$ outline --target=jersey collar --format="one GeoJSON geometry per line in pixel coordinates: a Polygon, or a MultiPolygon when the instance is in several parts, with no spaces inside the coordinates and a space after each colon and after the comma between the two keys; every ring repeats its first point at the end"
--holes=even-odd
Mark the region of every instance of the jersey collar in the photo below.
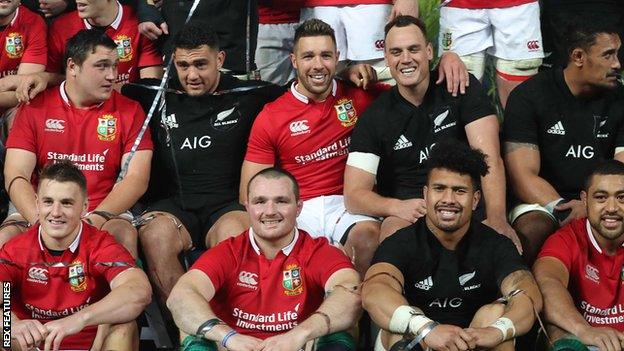
{"type": "MultiPolygon", "coordinates": [[[[586,218],[586,230],[588,234],[589,239],[594,248],[595,248],[601,255],[603,252],[596,240],[592,232],[592,228],[588,218],[587,220],[586,218]]],[[[624,243],[622,246],[624,247],[624,243]]]]}
{"type": "MultiPolygon", "coordinates": [[[[83,225],[81,221],[80,226],[80,228],[78,234],[69,247],[70,252],[73,253],[77,250],[81,236],[83,228],[83,225]]],[[[42,226],[40,225],[38,229],[38,239],[40,247],[40,249],[44,252],[45,248],[43,244],[41,232],[42,232],[42,226]]]]}
{"type": "MultiPolygon", "coordinates": [[[[281,249],[281,250],[287,257],[291,253],[299,237],[299,232],[297,228],[295,226],[295,234],[293,240],[288,245],[281,249]]],[[[260,249],[255,240],[253,233],[253,230],[250,226],[249,231],[249,239],[252,246],[256,254],[260,255],[261,253],[260,249]]]]}
{"type": "MultiPolygon", "coordinates": [[[[118,8],[118,13],[115,19],[109,26],[110,27],[114,28],[116,31],[119,28],[123,14],[123,7],[117,0],[118,8]]],[[[93,26],[89,23],[87,19],[83,19],[84,26],[88,29],[92,29],[93,26]]]]}
{"type": "MultiPolygon", "coordinates": [[[[61,97],[65,104],[70,107],[74,107],[73,106],[67,95],[65,88],[65,85],[66,81],[64,81],[60,84],[59,88],[61,97]]],[[[88,109],[91,109],[98,108],[104,104],[104,101],[100,103],[95,105],[90,106],[88,109]]]]}
{"type": "Polygon", "coordinates": [[[17,7],[15,11],[15,14],[13,18],[10,23],[10,26],[13,26],[19,14],[19,9],[21,6],[21,5],[17,7]]]}
{"type": "MultiPolygon", "coordinates": [[[[296,99],[308,105],[309,101],[308,97],[307,97],[296,90],[296,85],[298,85],[298,81],[294,81],[291,85],[291,92],[296,99]]],[[[337,87],[337,83],[335,79],[333,79],[332,82],[332,96],[336,96],[337,87]]]]}

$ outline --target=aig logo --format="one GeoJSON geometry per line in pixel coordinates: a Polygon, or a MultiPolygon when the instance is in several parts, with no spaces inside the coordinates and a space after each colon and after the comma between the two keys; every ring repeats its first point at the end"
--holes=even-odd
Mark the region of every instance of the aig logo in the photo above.
{"type": "Polygon", "coordinates": [[[258,282],[257,281],[258,275],[255,273],[253,273],[245,271],[241,271],[238,276],[238,281],[237,285],[244,287],[250,288],[256,290],[258,282]]]}
{"type": "Polygon", "coordinates": [[[45,131],[56,132],[60,132],[61,134],[64,130],[65,126],[64,127],[65,122],[64,120],[56,119],[47,119],[45,122],[45,131]]]}
{"type": "Polygon", "coordinates": [[[291,136],[296,136],[298,135],[310,133],[310,128],[307,124],[309,120],[301,120],[299,121],[295,121],[291,123],[290,122],[289,128],[291,132],[291,136]]]}

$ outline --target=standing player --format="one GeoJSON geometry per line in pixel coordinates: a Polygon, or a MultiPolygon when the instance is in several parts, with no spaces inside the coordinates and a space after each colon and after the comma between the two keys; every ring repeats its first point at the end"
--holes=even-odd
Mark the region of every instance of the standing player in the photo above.
{"type": "Polygon", "coordinates": [[[595,346],[602,350],[621,350],[621,345],[624,341],[624,296],[621,287],[623,281],[622,268],[624,261],[624,183],[624,164],[616,160],[609,160],[597,166],[588,177],[581,198],[586,207],[588,218],[578,219],[559,230],[546,241],[534,266],[535,277],[544,297],[544,312],[550,335],[554,340],[571,336],[579,339],[583,344],[595,346]]]}
{"type": "Polygon", "coordinates": [[[360,280],[348,258],[324,239],[314,239],[303,230],[296,228],[296,218],[302,208],[298,185],[293,176],[279,169],[269,168],[255,175],[247,185],[249,201],[246,206],[252,228],[221,243],[203,254],[190,270],[181,278],[172,291],[168,304],[180,329],[197,338],[189,337],[185,340],[183,347],[206,342],[195,338],[209,339],[212,345],[204,350],[216,350],[215,342],[230,350],[300,350],[309,341],[317,339],[317,349],[340,351],[355,350],[354,340],[344,331],[355,324],[361,308],[357,287],[360,280]]]}
{"type": "Polygon", "coordinates": [[[472,74],[482,81],[487,54],[493,56],[496,70],[496,83],[501,104],[505,107],[509,94],[517,85],[536,74],[544,56],[540,28],[540,8],[537,0],[457,0],[447,1],[439,0],[445,5],[440,10],[439,55],[449,51],[458,53],[472,74]]]}
{"type": "Polygon", "coordinates": [[[474,77],[462,95],[454,96],[436,83],[429,69],[429,63],[432,58],[432,45],[427,42],[424,23],[412,16],[399,16],[386,25],[386,61],[397,84],[392,90],[384,93],[364,113],[355,128],[353,135],[345,173],[345,199],[348,210],[355,213],[386,217],[382,225],[382,239],[414,222],[426,213],[422,190],[426,180],[426,163],[431,148],[439,141],[450,138],[463,141],[485,152],[490,171],[483,179],[483,191],[486,202],[486,223],[496,230],[508,236],[520,247],[516,234],[507,222],[505,204],[505,174],[499,148],[499,124],[487,97],[474,77]]]}
{"type": "Polygon", "coordinates": [[[297,70],[297,81],[292,84],[289,91],[272,103],[267,104],[254,123],[241,173],[241,202],[245,203],[246,186],[250,178],[260,170],[277,165],[294,174],[301,186],[304,205],[302,212],[298,219],[298,226],[315,237],[326,236],[333,242],[343,244],[354,259],[357,270],[364,274],[378,241],[379,227],[378,221],[370,217],[350,214],[345,211],[343,200],[343,174],[352,130],[359,116],[375,97],[370,93],[343,83],[334,79],[338,59],[333,29],[327,24],[319,20],[313,19],[305,22],[295,30],[294,51],[291,55],[292,64],[297,70]]]}
{"type": "Polygon", "coordinates": [[[480,178],[487,173],[485,155],[458,141],[441,141],[432,151],[429,160],[430,168],[424,190],[426,205],[426,216],[410,227],[402,229],[382,242],[375,254],[374,263],[367,272],[362,292],[363,305],[375,322],[382,328],[376,350],[388,350],[403,336],[415,336],[424,350],[466,350],[479,349],[514,350],[513,338],[529,331],[541,306],[541,295],[534,280],[511,241],[482,224],[470,219],[480,199],[480,178]],[[496,300],[501,294],[505,297],[506,303],[496,300]]]}
{"type": "Polygon", "coordinates": [[[85,177],[78,168],[66,160],[45,166],[40,174],[36,205],[39,223],[20,236],[6,243],[0,251],[0,281],[11,283],[11,336],[14,350],[18,348],[23,351],[37,349],[87,350],[94,346],[96,350],[103,344],[104,350],[138,350],[138,335],[134,320],[149,302],[151,291],[146,275],[134,266],[134,260],[125,249],[115,242],[111,236],[81,221],[87,210],[87,185],[85,177]],[[97,325],[114,324],[108,335],[101,334],[105,329],[98,330],[97,325]]]}
{"type": "Polygon", "coordinates": [[[566,36],[568,63],[565,69],[558,68],[540,73],[534,78],[519,86],[510,97],[504,120],[505,160],[511,187],[520,204],[510,212],[510,221],[520,236],[527,240],[523,245],[528,262],[533,262],[543,242],[560,224],[565,225],[573,219],[586,216],[585,207],[578,197],[586,177],[600,161],[613,158],[624,161],[624,90],[617,80],[621,67],[617,56],[621,43],[616,28],[605,25],[599,21],[577,23],[566,36]]]}
{"type": "MultiPolygon", "coordinates": [[[[174,63],[180,85],[186,94],[166,93],[166,116],[161,109],[154,114],[152,126],[155,148],[151,186],[161,190],[148,205],[148,212],[142,216],[146,223],[139,230],[143,251],[146,257],[150,276],[163,305],[171,290],[184,271],[178,259],[179,254],[192,248],[212,247],[217,243],[248,228],[248,217],[238,199],[238,187],[240,179],[240,171],[250,130],[254,119],[266,102],[272,101],[284,92],[284,88],[271,85],[258,86],[259,82],[244,82],[219,71],[225,61],[225,54],[220,49],[216,32],[194,22],[179,30],[174,43],[174,63]]],[[[149,110],[156,92],[131,84],[123,87],[124,94],[141,102],[145,111],[149,110]]]]}
{"type": "Polygon", "coordinates": [[[152,41],[138,33],[138,22],[134,10],[128,6],[123,6],[114,0],[77,0],[77,10],[63,15],[54,21],[49,31],[48,40],[48,60],[47,71],[57,75],[56,81],[61,82],[65,64],[63,55],[68,39],[83,29],[94,29],[102,31],[112,38],[116,45],[116,51],[118,58],[118,75],[115,80],[116,88],[124,83],[135,81],[139,78],[160,78],[162,74],[162,59],[152,41]]]}
{"type": "Polygon", "coordinates": [[[4,243],[10,238],[36,222],[35,188],[37,173],[46,163],[69,159],[84,172],[88,180],[89,214],[86,219],[99,228],[110,232],[136,257],[136,230],[128,221],[117,216],[129,210],[146,190],[148,183],[152,149],[151,135],[145,134],[127,169],[127,173],[120,182],[115,183],[122,165],[130,157],[129,153],[144,120],[145,116],[139,104],[113,91],[117,70],[118,57],[115,43],[103,32],[83,29],[68,41],[66,52],[66,81],[59,86],[49,88],[19,110],[8,141],[4,173],[7,192],[18,213],[8,217],[0,234],[0,242],[4,243]]]}

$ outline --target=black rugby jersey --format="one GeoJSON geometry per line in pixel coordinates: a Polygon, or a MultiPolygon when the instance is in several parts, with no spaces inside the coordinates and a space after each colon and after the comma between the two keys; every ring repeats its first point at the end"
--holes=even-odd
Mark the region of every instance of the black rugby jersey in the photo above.
{"type": "Polygon", "coordinates": [[[578,198],[586,177],[600,161],[613,158],[616,147],[624,146],[624,90],[619,84],[616,89],[606,91],[600,96],[590,99],[575,98],[564,81],[563,69],[542,72],[515,88],[508,99],[503,126],[504,138],[505,142],[515,142],[535,144],[539,149],[541,162],[539,176],[549,182],[563,198],[578,198]]]}
{"type": "Polygon", "coordinates": [[[383,262],[391,264],[401,271],[404,277],[404,286],[405,296],[409,304],[421,308],[426,316],[442,324],[450,324],[462,327],[467,327],[478,309],[485,304],[491,303],[500,296],[500,286],[505,277],[518,270],[528,270],[511,240],[479,222],[473,221],[468,231],[458,244],[455,251],[446,249],[428,228],[423,217],[414,224],[398,231],[383,241],[377,250],[373,259],[373,264],[383,262]]]}
{"type": "Polygon", "coordinates": [[[377,172],[377,189],[380,195],[401,199],[422,198],[422,188],[426,182],[426,163],[431,146],[440,140],[451,138],[467,142],[465,126],[470,123],[481,118],[495,113],[478,80],[470,74],[470,84],[465,94],[454,97],[446,91],[446,84],[435,85],[437,70],[430,73],[429,87],[422,104],[416,107],[401,96],[396,86],[380,95],[367,109],[358,120],[351,139],[350,152],[370,153],[380,157],[380,163],[377,172]]]}

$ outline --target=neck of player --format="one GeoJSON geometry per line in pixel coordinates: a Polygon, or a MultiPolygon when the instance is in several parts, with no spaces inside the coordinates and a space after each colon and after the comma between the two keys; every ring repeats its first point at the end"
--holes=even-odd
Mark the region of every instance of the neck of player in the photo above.
{"type": "Polygon", "coordinates": [[[624,235],[620,235],[620,236],[614,239],[608,239],[599,234],[595,228],[591,227],[592,233],[591,233],[596,240],[599,246],[603,251],[606,255],[613,256],[617,254],[617,250],[624,244],[624,235]]]}
{"type": "Polygon", "coordinates": [[[597,90],[595,86],[586,83],[577,69],[572,63],[569,63],[567,67],[563,70],[565,82],[573,96],[579,98],[590,98],[600,94],[600,91],[597,90]]]}
{"type": "Polygon", "coordinates": [[[273,259],[282,249],[291,244],[295,237],[295,233],[294,228],[289,234],[284,236],[280,238],[272,239],[264,239],[260,237],[254,233],[254,238],[257,244],[261,251],[267,259],[273,259]]]}
{"type": "Polygon", "coordinates": [[[15,11],[10,14],[4,17],[0,17],[0,26],[8,26],[14,18],[16,14],[17,11],[15,11]]]}
{"type": "Polygon", "coordinates": [[[117,1],[108,1],[106,5],[106,10],[102,11],[99,15],[92,17],[88,18],[87,20],[91,25],[99,27],[103,27],[108,26],[112,24],[116,18],[119,12],[119,5],[117,1]]]}
{"type": "Polygon", "coordinates": [[[69,100],[70,100],[74,107],[81,109],[87,109],[98,104],[102,102],[94,99],[88,97],[83,94],[81,94],[80,89],[76,89],[75,84],[70,80],[66,80],[65,87],[65,91],[67,95],[69,100]]]}
{"type": "Polygon", "coordinates": [[[424,78],[420,83],[413,85],[403,85],[397,84],[398,90],[401,96],[413,105],[418,107],[422,104],[425,96],[428,89],[429,83],[429,77],[424,78]]]}
{"type": "Polygon", "coordinates": [[[426,224],[429,229],[436,237],[443,247],[444,247],[448,250],[455,250],[458,244],[467,232],[470,225],[470,221],[469,221],[457,230],[453,231],[446,231],[439,228],[435,226],[428,216],[425,216],[426,224]]]}

